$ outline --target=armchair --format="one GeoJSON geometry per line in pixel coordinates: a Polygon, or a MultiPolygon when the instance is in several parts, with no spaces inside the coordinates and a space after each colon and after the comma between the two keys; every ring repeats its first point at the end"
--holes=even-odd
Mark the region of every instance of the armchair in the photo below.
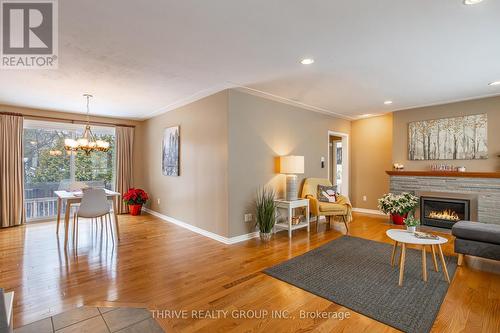
{"type": "Polygon", "coordinates": [[[317,178],[306,178],[302,190],[301,197],[309,199],[310,208],[311,214],[317,217],[317,226],[319,226],[319,216],[326,216],[327,221],[331,226],[332,221],[331,218],[339,217],[341,222],[343,222],[346,228],[347,232],[349,231],[347,223],[352,221],[352,207],[348,198],[344,196],[340,195],[335,203],[322,202],[317,199],[317,189],[318,185],[332,186],[331,182],[327,179],[317,178]]]}

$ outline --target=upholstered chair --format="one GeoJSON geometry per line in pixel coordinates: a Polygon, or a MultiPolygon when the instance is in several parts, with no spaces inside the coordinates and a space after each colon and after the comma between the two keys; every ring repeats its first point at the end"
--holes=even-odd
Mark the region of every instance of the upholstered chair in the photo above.
{"type": "Polygon", "coordinates": [[[302,190],[301,197],[309,199],[310,209],[311,214],[317,218],[317,227],[319,224],[320,216],[325,216],[328,223],[332,224],[332,219],[338,218],[345,226],[348,233],[348,222],[351,222],[352,218],[352,207],[348,198],[342,195],[338,195],[336,203],[324,202],[318,201],[317,192],[318,185],[328,186],[332,186],[331,182],[327,179],[319,178],[306,178],[302,190]]]}

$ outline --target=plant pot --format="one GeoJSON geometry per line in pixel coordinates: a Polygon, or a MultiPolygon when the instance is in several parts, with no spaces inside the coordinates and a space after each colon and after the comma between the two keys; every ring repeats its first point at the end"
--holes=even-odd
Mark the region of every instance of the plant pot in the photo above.
{"type": "Polygon", "coordinates": [[[260,232],[260,239],[265,242],[269,242],[271,238],[272,234],[271,232],[268,233],[260,232]]]}
{"type": "Polygon", "coordinates": [[[407,226],[407,231],[413,233],[416,231],[416,226],[407,226]]]}
{"type": "Polygon", "coordinates": [[[408,213],[407,213],[403,215],[395,214],[391,214],[391,219],[394,224],[399,225],[404,225],[404,219],[406,219],[408,215],[408,213]]]}
{"type": "Polygon", "coordinates": [[[141,204],[136,204],[138,205],[128,205],[129,209],[130,215],[135,216],[139,215],[141,214],[142,206],[141,204]]]}

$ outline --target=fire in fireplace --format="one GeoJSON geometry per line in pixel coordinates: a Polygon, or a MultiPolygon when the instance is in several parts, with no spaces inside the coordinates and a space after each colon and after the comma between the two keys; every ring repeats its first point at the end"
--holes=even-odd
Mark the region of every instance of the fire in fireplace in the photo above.
{"type": "Polygon", "coordinates": [[[470,206],[471,208],[470,200],[464,199],[420,196],[420,215],[422,224],[432,226],[446,228],[451,228],[455,222],[462,220],[470,220],[470,206]]]}
{"type": "Polygon", "coordinates": [[[446,209],[443,211],[432,211],[430,212],[428,217],[432,219],[437,219],[453,221],[459,221],[460,219],[459,215],[454,211],[450,209],[446,209]]]}

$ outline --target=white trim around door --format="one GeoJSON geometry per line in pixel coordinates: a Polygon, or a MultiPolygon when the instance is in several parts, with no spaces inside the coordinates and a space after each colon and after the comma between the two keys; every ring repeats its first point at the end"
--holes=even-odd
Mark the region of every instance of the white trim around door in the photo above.
{"type": "Polygon", "coordinates": [[[342,195],[349,197],[349,184],[350,186],[349,177],[349,155],[350,157],[349,150],[349,134],[341,132],[333,131],[328,131],[327,141],[328,153],[327,166],[328,178],[330,178],[330,150],[331,152],[330,145],[330,137],[333,136],[342,137],[342,182],[340,191],[342,195]]]}

